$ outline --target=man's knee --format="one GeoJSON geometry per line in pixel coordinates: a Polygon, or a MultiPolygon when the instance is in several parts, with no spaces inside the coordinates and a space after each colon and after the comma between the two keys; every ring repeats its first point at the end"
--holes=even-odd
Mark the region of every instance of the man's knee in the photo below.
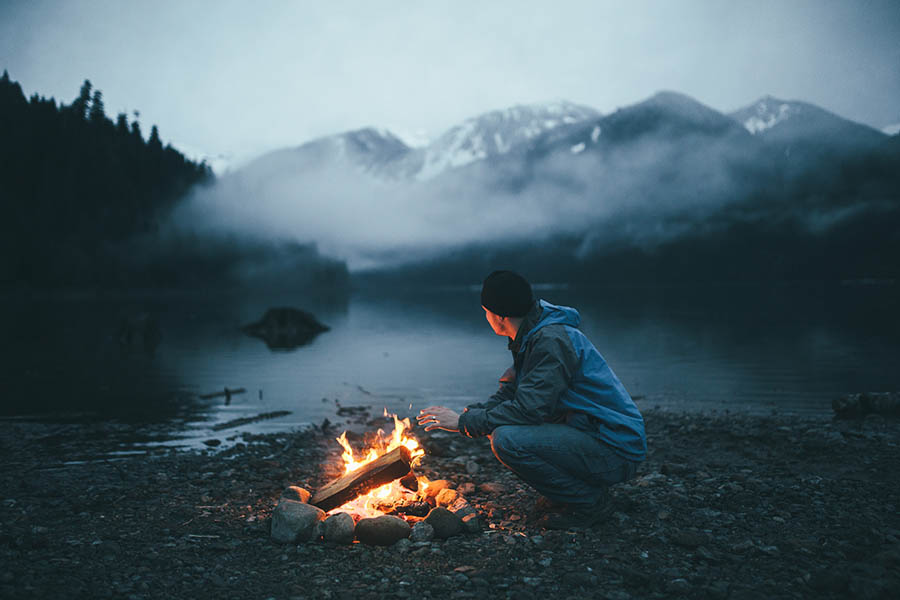
{"type": "Polygon", "coordinates": [[[514,453],[516,445],[516,432],[518,428],[516,426],[506,425],[495,428],[490,436],[492,452],[501,460],[505,457],[509,457],[514,453]]]}

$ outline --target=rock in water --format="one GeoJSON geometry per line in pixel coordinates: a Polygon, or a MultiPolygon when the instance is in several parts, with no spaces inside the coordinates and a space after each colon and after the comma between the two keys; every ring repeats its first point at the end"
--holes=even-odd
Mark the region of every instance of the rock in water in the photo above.
{"type": "Polygon", "coordinates": [[[463,529],[463,524],[460,517],[443,507],[438,507],[431,510],[424,521],[433,527],[435,537],[439,539],[445,539],[460,534],[463,529]]]}
{"type": "Polygon", "coordinates": [[[328,517],[324,523],[324,541],[337,544],[352,544],[354,537],[355,524],[352,517],[347,513],[343,512],[339,512],[328,517]]]}
{"type": "Polygon", "coordinates": [[[285,489],[281,496],[281,499],[286,499],[306,503],[308,503],[311,493],[302,487],[296,486],[290,486],[285,489]]]}
{"type": "Polygon", "coordinates": [[[410,542],[430,542],[434,537],[434,528],[429,524],[423,521],[414,524],[411,529],[410,538],[410,542]]]}
{"type": "Polygon", "coordinates": [[[282,543],[295,543],[308,540],[312,537],[318,522],[326,517],[322,510],[308,504],[292,500],[282,499],[273,513],[271,529],[271,536],[274,541],[282,543]]]}
{"type": "Polygon", "coordinates": [[[242,330],[249,335],[263,339],[270,349],[290,349],[308,344],[319,334],[330,329],[318,321],[310,312],[288,307],[286,308],[269,308],[260,321],[244,326],[242,330]]]}
{"type": "Polygon", "coordinates": [[[371,545],[389,546],[401,539],[407,538],[410,534],[411,528],[403,519],[393,516],[385,515],[380,517],[361,519],[356,526],[356,537],[360,542],[371,545]]]}

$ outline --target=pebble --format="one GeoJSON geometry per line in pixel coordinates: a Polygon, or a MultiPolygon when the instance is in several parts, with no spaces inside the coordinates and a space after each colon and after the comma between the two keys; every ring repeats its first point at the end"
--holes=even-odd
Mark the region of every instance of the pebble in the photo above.
{"type": "Polygon", "coordinates": [[[490,494],[502,494],[506,492],[506,487],[502,484],[495,482],[486,482],[478,486],[479,490],[483,493],[490,494]]]}
{"type": "Polygon", "coordinates": [[[433,526],[425,521],[415,523],[412,527],[409,538],[411,542],[430,542],[434,537],[435,531],[433,526]]]}
{"type": "Polygon", "coordinates": [[[308,502],[311,495],[311,493],[302,487],[296,486],[290,486],[282,492],[281,498],[306,503],[308,502]]]}
{"type": "Polygon", "coordinates": [[[425,497],[434,497],[441,491],[450,487],[450,482],[443,479],[429,481],[424,491],[425,497]]]}
{"type": "Polygon", "coordinates": [[[474,494],[476,489],[475,484],[470,482],[460,484],[457,488],[458,492],[463,495],[469,495],[474,494]]]}
{"type": "Polygon", "coordinates": [[[431,510],[425,520],[425,522],[431,525],[434,529],[434,536],[439,539],[445,539],[460,534],[463,530],[463,523],[460,517],[443,507],[438,507],[431,510]]]}
{"type": "MultiPolygon", "coordinates": [[[[467,514],[462,517],[463,532],[470,534],[476,534],[481,532],[482,526],[478,517],[476,514],[467,514]]],[[[458,515],[459,517],[459,513],[454,513],[458,515]]]]}
{"type": "Polygon", "coordinates": [[[457,491],[453,489],[446,488],[436,493],[435,500],[437,506],[447,507],[453,504],[457,500],[459,495],[457,491]]]}
{"type": "Polygon", "coordinates": [[[411,529],[408,523],[399,517],[385,515],[380,517],[361,519],[356,526],[356,536],[359,541],[366,544],[380,546],[390,546],[401,539],[409,537],[411,529]]]}
{"type": "Polygon", "coordinates": [[[323,537],[324,541],[336,544],[352,544],[354,537],[355,524],[351,515],[344,512],[338,512],[328,517],[324,522],[324,526],[323,537]]]}
{"type": "Polygon", "coordinates": [[[305,541],[311,538],[318,522],[325,518],[325,513],[320,509],[311,505],[291,500],[281,500],[277,506],[272,517],[271,536],[274,541],[281,543],[296,543],[300,541],[305,541]]]}
{"type": "Polygon", "coordinates": [[[670,592],[681,593],[689,591],[691,587],[687,580],[683,578],[677,578],[668,582],[666,586],[666,591],[670,592]]]}

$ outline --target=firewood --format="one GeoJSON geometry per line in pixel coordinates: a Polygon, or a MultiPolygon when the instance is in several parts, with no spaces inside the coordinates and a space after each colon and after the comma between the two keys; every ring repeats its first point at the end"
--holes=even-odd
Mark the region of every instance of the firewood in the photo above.
{"type": "Polygon", "coordinates": [[[400,446],[394,450],[328,484],[317,492],[310,500],[310,504],[314,505],[327,512],[342,505],[371,490],[386,484],[407,474],[410,470],[410,452],[406,447],[400,446]]]}

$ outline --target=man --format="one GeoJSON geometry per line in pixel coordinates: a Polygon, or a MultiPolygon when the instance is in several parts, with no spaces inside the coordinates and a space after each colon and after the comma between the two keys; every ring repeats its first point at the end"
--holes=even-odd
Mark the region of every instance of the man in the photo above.
{"type": "Polygon", "coordinates": [[[483,283],[481,302],[490,325],[497,335],[507,336],[515,365],[502,376],[500,389],[485,403],[471,405],[460,414],[440,405],[421,410],[417,420],[429,431],[437,428],[473,437],[489,436],[495,457],[545,497],[539,504],[556,508],[538,521],[545,528],[589,527],[609,514],[608,486],[630,479],[647,452],[643,418],[626,390],[591,342],[577,329],[581,318],[575,309],[534,300],[529,282],[512,271],[493,271],[483,283]]]}

